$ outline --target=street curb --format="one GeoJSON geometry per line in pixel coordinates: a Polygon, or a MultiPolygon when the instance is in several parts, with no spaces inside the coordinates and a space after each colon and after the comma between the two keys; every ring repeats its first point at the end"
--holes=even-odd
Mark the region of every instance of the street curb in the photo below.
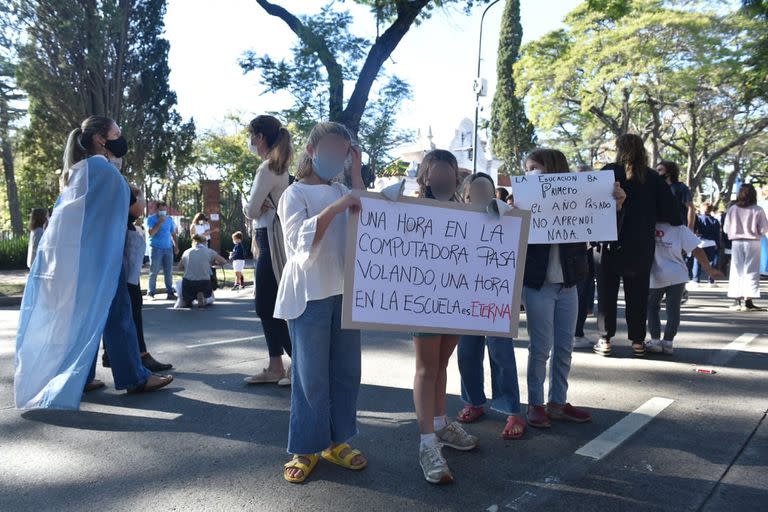
{"type": "Polygon", "coordinates": [[[0,307],[11,307],[20,306],[22,300],[22,296],[10,296],[8,297],[4,296],[0,298],[0,307]]]}

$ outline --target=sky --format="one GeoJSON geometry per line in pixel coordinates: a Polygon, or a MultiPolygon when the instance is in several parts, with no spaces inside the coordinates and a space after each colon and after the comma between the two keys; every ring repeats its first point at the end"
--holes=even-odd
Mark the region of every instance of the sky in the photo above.
{"type": "MultiPolygon", "coordinates": [[[[237,62],[244,51],[250,49],[277,59],[288,56],[296,38],[282,21],[266,14],[254,0],[169,0],[166,18],[166,36],[170,42],[170,84],[178,95],[179,109],[184,117],[194,117],[199,130],[224,130],[230,132],[236,128],[224,120],[229,113],[239,113],[248,118],[267,111],[277,111],[290,105],[290,98],[285,94],[265,93],[258,71],[244,75],[237,62]]],[[[413,90],[413,99],[404,104],[399,121],[400,128],[416,131],[431,126],[437,143],[448,144],[462,118],[474,116],[474,97],[472,86],[477,64],[477,47],[482,7],[476,7],[468,17],[458,6],[437,11],[432,18],[410,30],[385,66],[387,71],[409,82],[413,90]]],[[[520,0],[524,42],[535,39],[561,26],[563,17],[579,4],[581,0],[520,0]]],[[[495,68],[500,24],[504,5],[503,0],[490,9],[484,23],[482,76],[489,81],[489,93],[485,101],[484,117],[489,117],[496,72],[495,68]]],[[[337,2],[339,9],[349,9],[355,17],[354,33],[371,38],[376,34],[373,18],[364,7],[348,2],[337,2]]],[[[272,0],[296,14],[316,13],[329,0],[272,0]]]]}

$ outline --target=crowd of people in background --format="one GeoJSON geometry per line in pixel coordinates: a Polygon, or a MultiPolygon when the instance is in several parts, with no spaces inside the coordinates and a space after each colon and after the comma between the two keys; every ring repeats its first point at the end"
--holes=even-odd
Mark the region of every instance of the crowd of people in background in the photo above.
{"type": "MultiPolygon", "coordinates": [[[[505,439],[522,439],[528,427],[550,429],[555,421],[590,422],[590,410],[569,404],[568,391],[573,349],[589,348],[606,358],[614,353],[620,284],[624,292],[624,316],[634,357],[644,357],[648,353],[673,354],[687,285],[724,279],[723,266],[728,259],[728,294],[736,311],[759,311],[761,242],[768,233],[768,220],[752,184],[742,184],[735,200],[718,219],[711,204],[702,202],[697,215],[690,189],[680,181],[680,168],[672,161],[662,161],[652,170],[642,137],[628,133],[616,139],[615,160],[601,170],[613,174],[618,238],[613,241],[528,246],[523,279],[522,301],[529,340],[527,359],[527,408],[521,408],[514,339],[425,332],[412,332],[415,360],[413,399],[419,433],[418,462],[428,483],[450,483],[454,478],[442,449],[475,450],[480,440],[464,428],[495,410],[505,418],[500,434],[505,439]],[[452,421],[445,402],[450,358],[456,349],[464,406],[452,421]],[[485,395],[483,362],[486,348],[490,356],[491,400],[485,395]],[[598,339],[592,340],[584,333],[586,318],[593,313],[597,318],[598,339]],[[662,301],[667,314],[663,332],[660,315],[662,301]]],[[[341,328],[346,235],[349,213],[361,210],[360,200],[349,189],[365,189],[361,151],[344,125],[327,122],[315,126],[292,177],[293,149],[290,132],[273,116],[261,115],[248,124],[248,149],[262,159],[243,209],[253,231],[255,308],[269,353],[269,364],[245,383],[291,386],[290,420],[287,429],[289,460],[282,469],[285,481],[305,482],[321,459],[356,472],[368,466],[367,457],[349,444],[357,433],[357,402],[361,378],[361,331],[341,328]]],[[[48,220],[47,209],[34,210],[30,216],[29,281],[22,305],[17,345],[16,406],[76,408],[82,393],[105,386],[94,375],[100,339],[104,341],[103,365],[111,368],[116,388],[133,393],[153,391],[169,385],[171,364],[157,362],[148,351],[142,325],[140,276],[146,249],[141,220],[146,208],[143,194],[119,175],[120,160],[129,148],[116,123],[105,117],[90,117],[68,136],[61,196],[48,220]],[[87,275],[80,268],[85,257],[57,240],[78,237],[84,247],[103,247],[96,270],[87,275]],[[62,291],[78,306],[78,316],[50,308],[51,298],[62,291]]],[[[232,234],[234,248],[227,259],[208,247],[215,229],[204,212],[196,215],[189,227],[193,245],[180,256],[181,281],[173,285],[173,261],[179,250],[175,224],[162,200],[146,219],[150,249],[148,299],[156,297],[158,276],[162,270],[167,296],[180,309],[213,303],[212,265],[232,263],[236,289],[245,288],[246,250],[242,232],[232,234]]],[[[456,159],[450,151],[435,149],[424,155],[417,176],[420,197],[439,202],[462,202],[484,209],[493,201],[501,212],[515,207],[514,194],[482,172],[463,178],[456,159]]],[[[522,170],[527,174],[571,172],[566,155],[556,149],[538,148],[526,155],[522,170]]],[[[576,172],[592,170],[581,164],[576,172]]]]}

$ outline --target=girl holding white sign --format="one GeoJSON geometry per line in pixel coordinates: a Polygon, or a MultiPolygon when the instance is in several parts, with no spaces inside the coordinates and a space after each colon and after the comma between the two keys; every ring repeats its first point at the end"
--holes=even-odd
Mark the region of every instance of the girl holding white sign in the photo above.
{"type": "Polygon", "coordinates": [[[353,188],[363,189],[360,148],[352,145],[351,136],[345,127],[337,123],[319,123],[310,133],[306,150],[296,174],[297,182],[286,189],[279,202],[278,214],[283,227],[287,261],[280,280],[274,316],[287,320],[293,347],[293,378],[288,449],[294,458],[284,466],[283,477],[291,483],[304,482],[321,458],[351,470],[363,470],[367,465],[367,460],[360,451],[351,448],[346,442],[357,434],[357,402],[361,372],[361,354],[360,331],[341,329],[342,299],[344,280],[344,259],[348,210],[360,209],[360,199],[349,194],[349,189],[335,179],[343,173],[347,161],[351,159],[353,188]]]}
{"type": "MultiPolygon", "coordinates": [[[[453,482],[453,476],[440,450],[444,445],[463,451],[473,450],[477,445],[477,438],[465,432],[458,422],[447,422],[445,401],[448,363],[460,336],[428,333],[412,333],[415,347],[416,359],[416,372],[414,380],[414,401],[420,432],[420,462],[425,479],[431,483],[440,484],[453,482]]],[[[457,160],[453,154],[444,150],[433,150],[426,154],[418,170],[417,179],[420,189],[420,197],[443,201],[458,201],[457,191],[461,182],[457,160]]]]}
{"type": "MultiPolygon", "coordinates": [[[[505,439],[519,439],[525,434],[526,422],[521,413],[518,379],[513,340],[507,337],[463,335],[460,339],[457,352],[458,363],[461,376],[461,396],[466,406],[458,413],[458,422],[469,423],[479,420],[486,413],[487,399],[484,390],[484,378],[483,361],[486,345],[489,353],[493,396],[493,409],[507,416],[507,421],[501,435],[505,439]]],[[[484,173],[476,173],[467,178],[465,198],[467,202],[479,205],[487,205],[494,200],[494,183],[492,178],[484,173]]],[[[503,198],[498,200],[500,211],[510,209],[503,198]]]]}
{"type": "MultiPolygon", "coordinates": [[[[587,250],[585,242],[564,244],[529,244],[527,252],[522,297],[527,317],[527,328],[530,339],[527,377],[528,389],[528,425],[539,428],[547,428],[551,426],[550,420],[561,420],[581,423],[591,421],[591,412],[573,406],[567,402],[568,378],[570,370],[573,345],[573,335],[576,325],[578,310],[577,284],[585,278],[587,271],[587,250]],[[550,368],[549,397],[546,406],[544,400],[544,385],[550,353],[552,357],[550,368]]],[[[562,152],[551,149],[536,149],[528,155],[525,164],[526,174],[560,173],[569,172],[568,161],[562,152]]],[[[619,187],[614,193],[619,211],[625,196],[619,187]]]]}

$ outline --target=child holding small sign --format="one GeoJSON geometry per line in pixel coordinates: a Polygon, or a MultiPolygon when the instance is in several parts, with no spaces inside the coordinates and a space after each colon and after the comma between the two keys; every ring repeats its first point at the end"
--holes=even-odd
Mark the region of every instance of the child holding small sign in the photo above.
{"type": "MultiPolygon", "coordinates": [[[[448,362],[459,340],[459,336],[424,333],[412,333],[416,352],[416,372],[414,380],[414,402],[421,436],[420,441],[420,462],[425,479],[432,484],[452,483],[453,476],[441,452],[441,447],[445,445],[461,451],[473,450],[477,445],[477,438],[465,432],[458,422],[447,422],[445,400],[448,362]]],[[[458,201],[457,192],[461,182],[457,160],[453,154],[444,150],[433,150],[426,154],[418,170],[417,179],[420,189],[420,197],[443,201],[458,201]]]]}
{"type": "MultiPolygon", "coordinates": [[[[479,420],[486,412],[487,400],[484,389],[484,372],[483,367],[484,353],[487,345],[490,361],[493,398],[493,409],[507,416],[507,421],[501,435],[505,439],[519,439],[525,434],[526,422],[521,413],[518,379],[513,339],[491,336],[462,335],[458,345],[458,363],[461,376],[461,396],[466,406],[459,412],[457,420],[464,423],[469,423],[479,420]]],[[[479,205],[487,205],[494,200],[494,183],[492,178],[484,173],[476,173],[467,178],[465,198],[467,202],[479,205]]],[[[500,198],[496,189],[500,211],[509,210],[506,200],[509,195],[500,198]]]]}
{"type": "Polygon", "coordinates": [[[287,261],[280,280],[274,316],[287,320],[292,343],[293,378],[288,449],[294,458],[284,466],[283,477],[291,483],[304,482],[315,467],[321,456],[330,462],[351,470],[363,470],[368,462],[360,451],[351,448],[346,442],[357,434],[357,402],[361,373],[361,352],[360,331],[341,329],[342,296],[344,281],[344,259],[348,210],[360,209],[360,199],[350,195],[348,188],[335,180],[344,170],[346,161],[351,158],[353,187],[363,189],[360,148],[352,145],[351,136],[345,127],[337,123],[319,123],[310,133],[305,154],[296,173],[296,183],[286,189],[279,201],[278,214],[283,227],[287,261]]]}

